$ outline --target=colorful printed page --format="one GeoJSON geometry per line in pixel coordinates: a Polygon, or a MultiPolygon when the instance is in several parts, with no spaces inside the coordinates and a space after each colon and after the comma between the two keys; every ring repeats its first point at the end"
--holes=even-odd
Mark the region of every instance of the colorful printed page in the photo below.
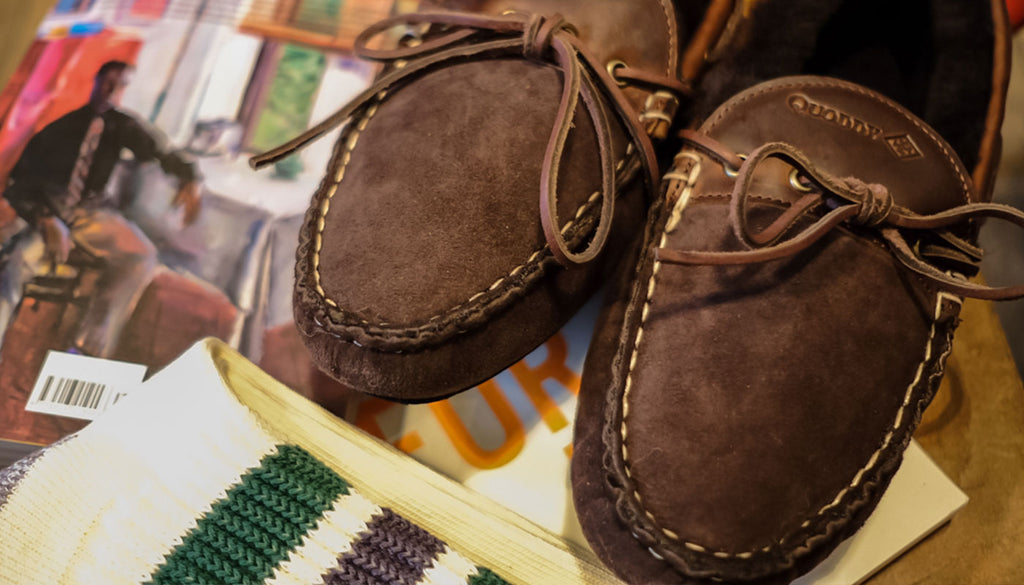
{"type": "Polygon", "coordinates": [[[580,543],[585,542],[572,505],[569,487],[569,464],[572,448],[572,429],[583,364],[599,305],[596,300],[589,303],[557,334],[522,360],[489,381],[446,400],[427,404],[403,405],[379,399],[366,399],[357,406],[353,419],[355,424],[370,433],[386,440],[425,464],[513,509],[555,533],[580,543]]]}

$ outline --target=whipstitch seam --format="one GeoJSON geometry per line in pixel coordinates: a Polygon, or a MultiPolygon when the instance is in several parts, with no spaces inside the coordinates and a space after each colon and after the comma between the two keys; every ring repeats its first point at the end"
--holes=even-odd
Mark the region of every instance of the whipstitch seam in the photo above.
{"type": "Polygon", "coordinates": [[[677,50],[677,42],[676,37],[678,36],[675,30],[674,21],[670,9],[668,0],[659,0],[663,9],[666,21],[667,35],[669,38],[669,55],[666,66],[666,76],[671,77],[673,73],[674,66],[677,66],[678,59],[677,50]]]}
{"type": "MultiPolygon", "coordinates": [[[[656,278],[662,264],[659,260],[654,260],[651,276],[648,281],[648,289],[641,315],[641,319],[629,361],[629,368],[624,386],[622,405],[622,417],[621,432],[622,442],[621,449],[625,474],[631,478],[631,474],[628,464],[628,452],[626,444],[627,434],[626,420],[630,404],[628,399],[632,384],[632,373],[635,367],[637,359],[637,352],[643,336],[643,326],[648,316],[655,285],[656,278]]],[[[685,183],[679,182],[683,187],[681,195],[674,205],[659,242],[659,248],[664,247],[668,236],[676,227],[681,216],[682,211],[686,206],[700,170],[700,161],[696,157],[692,157],[697,160],[695,165],[691,170],[685,183]]],[[[634,496],[639,501],[639,494],[634,490],[634,496]]]]}
{"type": "MultiPolygon", "coordinates": [[[[341,164],[335,175],[331,185],[320,205],[320,213],[318,218],[314,240],[314,252],[313,261],[315,290],[328,305],[337,308],[337,302],[327,296],[321,284],[320,261],[320,253],[322,249],[323,233],[326,222],[326,216],[329,211],[332,198],[339,187],[351,158],[352,153],[361,134],[377,111],[387,92],[386,89],[378,94],[374,103],[367,111],[366,115],[360,119],[356,129],[348,138],[342,156],[341,164]]],[[[363,324],[368,322],[362,319],[363,324]]]]}
{"type": "MultiPolygon", "coordinates": [[[[535,261],[541,255],[550,248],[546,244],[541,248],[537,250],[522,264],[516,267],[507,274],[494,282],[486,289],[475,294],[465,301],[449,309],[444,313],[431,317],[428,322],[435,321],[456,311],[479,298],[488,292],[500,287],[507,279],[513,277],[529,264],[535,261]]],[[[601,194],[601,190],[596,190],[589,197],[577,210],[573,219],[569,221],[559,230],[564,236],[571,228],[593,204],[601,194]]],[[[620,172],[624,166],[628,156],[632,154],[633,148],[632,144],[627,144],[625,156],[616,163],[615,172],[620,172]]]]}
{"type": "MultiPolygon", "coordinates": [[[[904,414],[915,388],[920,381],[927,363],[930,359],[938,319],[940,318],[943,300],[960,303],[960,298],[941,291],[937,296],[934,317],[926,344],[924,357],[919,363],[914,379],[908,386],[902,403],[880,446],[853,478],[849,486],[840,491],[831,503],[824,506],[810,519],[801,524],[801,528],[807,528],[812,521],[839,504],[842,498],[851,490],[856,488],[866,474],[877,462],[880,455],[889,445],[898,427],[902,424],[904,414]]],[[[649,313],[650,306],[656,286],[656,278],[662,263],[656,260],[652,269],[652,274],[648,282],[648,291],[630,358],[622,402],[622,419],[621,428],[623,465],[626,476],[632,479],[628,461],[628,452],[626,441],[628,433],[626,420],[629,408],[628,398],[632,384],[633,372],[637,362],[637,354],[643,334],[643,328],[649,313]]],[[[669,529],[658,526],[662,533],[671,540],[681,542],[686,548],[696,552],[709,553],[718,558],[750,558],[757,552],[768,552],[771,548],[770,544],[758,550],[736,553],[730,553],[722,551],[711,551],[706,547],[681,539],[678,534],[669,529]]],[[[675,228],[682,210],[688,201],[686,190],[693,188],[688,186],[674,209],[659,243],[659,247],[664,247],[669,233],[675,228]]],[[[633,496],[638,503],[643,502],[634,482],[633,496]]],[[[651,512],[644,510],[647,517],[657,525],[657,521],[651,512]]],[[[649,549],[650,553],[660,560],[664,560],[660,555],[649,549]]]]}
{"type": "MultiPolygon", "coordinates": [[[[327,295],[321,284],[320,263],[320,254],[322,247],[322,238],[331,201],[341,183],[359,137],[379,108],[388,91],[384,90],[378,94],[375,102],[367,111],[366,115],[360,119],[356,129],[346,142],[342,157],[341,163],[329,188],[321,203],[315,231],[313,264],[314,272],[314,287],[317,294],[331,307],[341,310],[337,302],[327,295]]],[[[514,277],[528,265],[534,262],[550,248],[545,244],[534,252],[526,261],[512,269],[509,273],[496,280],[484,290],[476,293],[466,300],[448,309],[444,312],[429,318],[426,323],[437,321],[455,312],[489,292],[498,288],[507,280],[514,277]]],[[[565,235],[602,193],[600,189],[594,191],[584,203],[580,205],[573,217],[559,231],[565,235]]],[[[627,159],[635,150],[632,143],[626,145],[625,154],[615,165],[615,173],[621,172],[625,165],[627,159]]],[[[362,324],[369,325],[369,320],[359,319],[362,324]]],[[[378,323],[377,326],[387,326],[389,323],[378,323]]]]}

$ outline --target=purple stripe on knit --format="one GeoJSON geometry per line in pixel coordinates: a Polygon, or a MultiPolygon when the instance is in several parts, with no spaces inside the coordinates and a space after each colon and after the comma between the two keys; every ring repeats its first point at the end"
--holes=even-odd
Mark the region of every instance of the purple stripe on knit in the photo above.
{"type": "Polygon", "coordinates": [[[425,530],[384,507],[383,513],[368,523],[366,532],[361,533],[349,552],[338,558],[338,567],[323,575],[325,585],[413,585],[419,581],[424,571],[444,549],[445,544],[425,530]]]}

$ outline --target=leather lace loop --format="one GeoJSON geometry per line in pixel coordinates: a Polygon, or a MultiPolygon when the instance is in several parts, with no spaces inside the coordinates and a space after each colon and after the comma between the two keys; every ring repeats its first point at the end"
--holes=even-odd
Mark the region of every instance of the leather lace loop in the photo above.
{"type": "Polygon", "coordinates": [[[550,48],[556,31],[563,30],[574,36],[577,34],[576,29],[566,22],[564,18],[558,13],[549,18],[539,14],[534,14],[529,17],[528,24],[523,39],[523,55],[528,59],[543,62],[546,50],[550,48]]]}
{"type": "MultiPolygon", "coordinates": [[[[924,261],[921,256],[953,259],[960,263],[975,264],[980,260],[981,249],[951,233],[947,228],[985,217],[1005,220],[1024,228],[1024,212],[1009,206],[992,203],[969,203],[934,214],[922,215],[896,205],[892,195],[884,185],[866,182],[854,177],[837,178],[816,167],[805,153],[787,143],[773,142],[754,150],[739,167],[730,201],[730,223],[736,236],[748,250],[729,252],[657,249],[656,256],[662,263],[695,265],[732,265],[762,262],[788,257],[805,250],[832,230],[844,223],[875,230],[899,262],[943,290],[962,296],[993,300],[1006,300],[1024,297],[1024,286],[992,287],[972,283],[952,275],[924,261]],[[756,233],[750,232],[746,209],[751,185],[756,167],[768,158],[778,158],[790,164],[810,180],[818,190],[798,199],[767,227],[756,233]],[[924,231],[936,236],[941,245],[930,245],[928,253],[918,253],[907,243],[902,230],[924,231]],[[821,214],[811,224],[790,237],[786,237],[801,218],[816,212],[821,214]]],[[[734,159],[735,153],[707,136],[692,140],[693,131],[680,133],[686,142],[725,165],[734,159]]]]}
{"type": "MultiPolygon", "coordinates": [[[[618,85],[576,37],[575,29],[559,15],[547,16],[515,13],[503,16],[442,12],[403,14],[374,24],[360,34],[355,43],[355,51],[360,57],[383,62],[409,61],[380,76],[372,85],[331,116],[285,144],[250,159],[250,166],[258,169],[284,158],[352,118],[393,86],[414,76],[452,61],[520,54],[528,59],[556,65],[562,73],[563,89],[554,124],[543,159],[540,186],[540,217],[546,241],[555,259],[566,266],[588,262],[598,255],[609,236],[616,195],[616,187],[610,125],[604,103],[610,104],[637,150],[649,192],[655,192],[660,179],[654,148],[638,116],[618,85]],[[557,215],[557,185],[562,156],[578,105],[581,99],[596,131],[602,176],[602,206],[596,230],[583,252],[572,251],[560,230],[557,215]],[[380,49],[368,47],[374,38],[394,27],[425,25],[438,26],[438,34],[415,46],[380,49]]],[[[643,75],[644,83],[686,93],[689,87],[672,79],[643,75]]]]}

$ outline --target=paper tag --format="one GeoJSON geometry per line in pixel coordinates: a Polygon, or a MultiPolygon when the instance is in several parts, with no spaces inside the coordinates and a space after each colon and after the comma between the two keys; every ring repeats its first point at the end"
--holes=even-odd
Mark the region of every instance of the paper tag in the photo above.
{"type": "Polygon", "coordinates": [[[50,350],[48,354],[25,407],[26,411],[90,420],[96,418],[142,381],[147,369],[144,365],[64,353],[50,350]]]}

